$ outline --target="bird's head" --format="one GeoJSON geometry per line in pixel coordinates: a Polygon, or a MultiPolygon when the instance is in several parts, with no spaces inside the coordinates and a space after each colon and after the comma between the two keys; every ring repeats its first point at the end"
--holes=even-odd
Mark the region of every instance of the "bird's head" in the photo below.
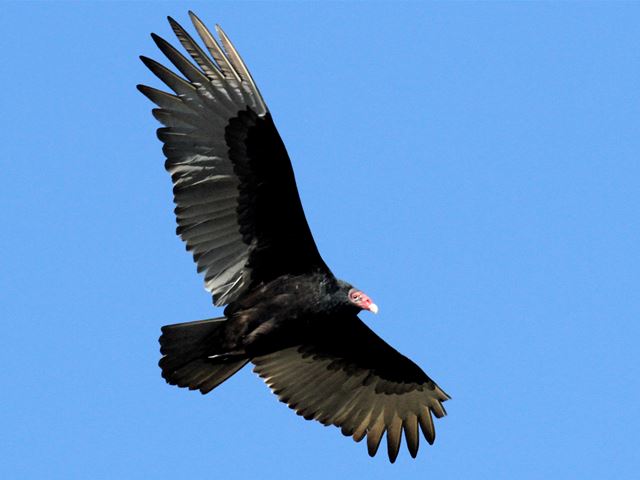
{"type": "Polygon", "coordinates": [[[363,310],[367,310],[375,314],[377,314],[379,310],[377,305],[363,292],[355,288],[350,288],[348,292],[348,301],[359,309],[363,310]]]}
{"type": "Polygon", "coordinates": [[[354,308],[359,311],[362,310],[367,310],[375,314],[377,314],[379,310],[378,306],[372,301],[370,297],[360,290],[354,287],[350,284],[341,280],[337,280],[337,284],[339,295],[333,294],[334,298],[339,298],[339,302],[342,307],[346,307],[350,309],[354,308]]]}

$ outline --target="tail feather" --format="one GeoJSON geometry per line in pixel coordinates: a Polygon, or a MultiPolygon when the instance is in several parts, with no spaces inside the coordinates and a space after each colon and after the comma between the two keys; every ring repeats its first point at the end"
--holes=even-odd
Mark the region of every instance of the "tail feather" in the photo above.
{"type": "Polygon", "coordinates": [[[161,347],[160,351],[164,355],[168,355],[172,353],[186,353],[186,351],[190,351],[194,353],[198,349],[202,350],[211,346],[203,344],[203,340],[214,336],[217,330],[221,329],[227,320],[224,318],[219,318],[196,321],[163,326],[161,329],[162,335],[159,340],[161,347]]]}
{"type": "Polygon", "coordinates": [[[162,370],[162,377],[170,384],[194,390],[198,389],[205,395],[238,371],[248,362],[247,358],[234,352],[232,356],[228,356],[222,347],[222,340],[219,336],[221,327],[228,321],[224,318],[218,318],[171,325],[162,327],[162,335],[159,340],[163,356],[158,364],[162,370]]]}
{"type": "Polygon", "coordinates": [[[195,360],[178,370],[173,372],[168,378],[163,372],[163,376],[168,383],[193,390],[199,390],[204,394],[209,392],[229,378],[244,366],[249,360],[220,363],[214,363],[209,360],[195,360]]]}

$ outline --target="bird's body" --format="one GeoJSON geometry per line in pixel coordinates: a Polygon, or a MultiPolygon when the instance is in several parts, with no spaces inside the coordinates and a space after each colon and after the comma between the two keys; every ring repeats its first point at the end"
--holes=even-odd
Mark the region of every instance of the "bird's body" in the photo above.
{"type": "MultiPolygon", "coordinates": [[[[292,346],[303,341],[305,335],[313,329],[322,329],[333,316],[348,313],[354,314],[355,307],[339,304],[332,295],[340,288],[335,280],[322,274],[292,276],[286,275],[253,290],[225,308],[224,314],[227,321],[221,333],[225,340],[224,348],[229,352],[245,352],[248,357],[274,352],[281,348],[292,346]]],[[[212,353],[225,353],[221,351],[212,353]]]]}
{"type": "Polygon", "coordinates": [[[162,327],[160,368],[168,383],[207,393],[251,361],[255,370],[284,402],[305,418],[340,427],[343,433],[358,441],[366,437],[370,456],[375,454],[385,431],[390,461],[395,461],[403,431],[412,457],[418,453],[419,427],[430,444],[436,438],[431,415],[442,417],[445,413],[442,403],[449,398],[417,365],[387,344],[357,317],[362,309],[377,313],[378,307],[361,291],[335,277],[320,256],[302,209],[290,160],[265,103],[247,69],[226,35],[218,29],[222,47],[196,16],[189,13],[209,55],[171,18],[171,27],[197,67],[160,37],[153,35],[154,41],[185,78],[180,77],[156,62],[142,56],[142,60],[176,95],[144,86],[138,88],[159,107],[152,113],[165,126],[157,131],[167,158],[165,165],[173,180],[178,232],[191,251],[216,305],[226,305],[223,317],[162,327]]]}

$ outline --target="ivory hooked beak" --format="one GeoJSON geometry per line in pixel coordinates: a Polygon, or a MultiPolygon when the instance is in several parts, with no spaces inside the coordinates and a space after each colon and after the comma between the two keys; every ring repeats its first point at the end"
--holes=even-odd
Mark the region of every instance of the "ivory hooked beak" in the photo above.
{"type": "Polygon", "coordinates": [[[368,308],[369,311],[375,314],[377,314],[379,311],[379,309],[377,305],[373,303],[371,303],[368,308]]]}

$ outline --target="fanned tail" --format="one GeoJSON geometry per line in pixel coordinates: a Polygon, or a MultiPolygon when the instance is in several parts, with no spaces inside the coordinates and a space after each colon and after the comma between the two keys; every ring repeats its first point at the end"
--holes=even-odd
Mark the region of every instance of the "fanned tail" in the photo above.
{"type": "Polygon", "coordinates": [[[236,353],[230,354],[222,349],[216,352],[216,345],[220,343],[219,339],[220,331],[227,320],[223,317],[219,318],[164,326],[159,340],[163,356],[159,362],[162,372],[162,377],[170,384],[188,388],[194,390],[198,389],[202,394],[206,394],[222,383],[242,368],[249,361],[246,357],[236,353]]]}

